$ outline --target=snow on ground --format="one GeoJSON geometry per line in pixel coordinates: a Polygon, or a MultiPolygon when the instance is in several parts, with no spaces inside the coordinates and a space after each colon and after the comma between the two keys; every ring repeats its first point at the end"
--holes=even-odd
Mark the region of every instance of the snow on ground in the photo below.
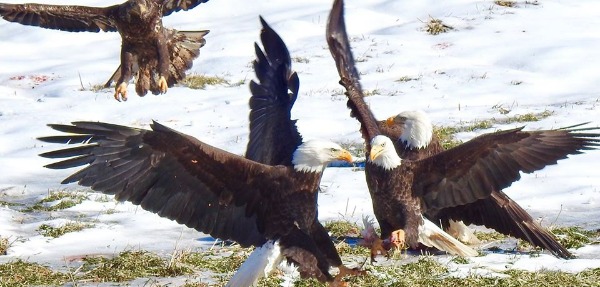
{"type": "MultiPolygon", "coordinates": [[[[71,33],[28,27],[0,20],[0,183],[0,201],[31,204],[55,190],[82,190],[74,185],[63,186],[58,183],[75,170],[52,171],[41,167],[52,161],[40,158],[37,154],[62,147],[37,141],[36,137],[56,134],[44,125],[82,120],[102,121],[146,128],[153,119],[219,147],[243,155],[248,133],[248,81],[254,78],[250,62],[254,59],[253,43],[259,39],[259,14],[263,16],[285,40],[295,61],[294,67],[301,79],[301,92],[293,111],[304,139],[323,138],[345,143],[362,143],[357,122],[350,117],[334,65],[324,39],[326,19],[331,5],[330,1],[213,0],[190,11],[175,13],[164,19],[165,25],[181,30],[210,29],[206,44],[190,73],[222,76],[232,83],[244,81],[244,86],[222,85],[200,90],[174,86],[166,95],[137,97],[130,85],[130,100],[122,104],[114,100],[112,89],[93,92],[91,87],[105,82],[119,64],[120,37],[117,33],[71,33]]],[[[527,129],[554,128],[591,121],[590,126],[599,126],[600,84],[597,73],[600,62],[600,39],[596,28],[600,23],[600,4],[595,1],[519,1],[516,8],[499,7],[491,1],[460,0],[444,1],[346,0],[346,22],[364,89],[375,94],[367,99],[377,117],[384,118],[408,109],[424,109],[437,125],[454,125],[475,120],[500,119],[528,113],[552,112],[551,116],[538,122],[526,123],[527,129]],[[448,33],[432,36],[423,30],[431,16],[456,28],[448,33]]],[[[16,239],[1,263],[19,258],[60,265],[70,258],[88,254],[113,254],[132,247],[162,252],[213,245],[209,237],[126,203],[118,204],[94,196],[79,205],[63,211],[50,213],[25,213],[13,206],[0,206],[0,236],[16,239]],[[35,230],[43,223],[56,225],[76,218],[81,212],[95,218],[95,227],[54,239],[42,236],[35,230]]],[[[546,225],[577,225],[590,229],[600,228],[600,151],[590,151],[528,176],[505,191],[546,225]]],[[[343,218],[359,222],[362,215],[373,215],[363,173],[347,168],[331,168],[325,171],[319,203],[320,220],[331,220],[343,218]]],[[[591,267],[600,267],[600,249],[596,246],[588,246],[574,251],[581,259],[565,261],[546,254],[536,257],[507,254],[490,254],[472,259],[472,267],[495,271],[513,268],[536,270],[543,268],[576,271],[591,267]]],[[[524,123],[496,124],[491,129],[458,135],[460,139],[468,139],[480,133],[519,126],[524,123]]],[[[83,5],[107,6],[121,1],[79,1],[83,5]]],[[[62,4],[58,1],[38,0],[42,3],[62,4]]]]}

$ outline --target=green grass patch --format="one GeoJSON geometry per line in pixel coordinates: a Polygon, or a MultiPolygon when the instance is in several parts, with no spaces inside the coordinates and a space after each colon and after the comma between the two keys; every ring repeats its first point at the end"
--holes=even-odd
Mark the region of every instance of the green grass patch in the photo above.
{"type": "Polygon", "coordinates": [[[325,229],[333,236],[336,237],[353,236],[355,237],[360,235],[361,228],[355,223],[343,220],[336,220],[332,221],[329,221],[324,224],[325,229]]]}
{"type": "Polygon", "coordinates": [[[508,237],[506,235],[499,233],[495,231],[486,232],[480,231],[475,231],[474,233],[478,240],[479,240],[483,243],[495,241],[502,240],[506,239],[508,237]]]}
{"type": "Polygon", "coordinates": [[[94,225],[89,223],[73,222],[68,223],[55,227],[45,224],[40,225],[37,230],[41,235],[49,237],[57,238],[67,233],[79,231],[84,230],[82,229],[93,227],[94,225]]]}
{"type": "Polygon", "coordinates": [[[238,246],[231,246],[229,247],[223,247],[202,252],[186,253],[182,254],[179,260],[183,263],[204,269],[210,270],[216,273],[228,273],[236,271],[247,258],[253,250],[249,248],[242,248],[238,246]]]}
{"type": "Polygon", "coordinates": [[[450,30],[454,29],[454,28],[450,26],[445,24],[439,19],[432,18],[427,22],[426,27],[426,32],[432,35],[437,35],[439,34],[448,32],[450,30]]]}
{"type": "Polygon", "coordinates": [[[60,272],[54,272],[49,268],[36,263],[25,262],[19,259],[16,261],[4,264],[0,264],[0,286],[12,286],[16,287],[27,286],[60,286],[68,282],[69,277],[65,274],[60,272]]]}
{"type": "Polygon", "coordinates": [[[26,208],[21,211],[26,212],[33,212],[52,211],[56,211],[66,209],[74,206],[81,203],[81,202],[89,197],[86,193],[77,192],[57,191],[55,192],[50,192],[48,196],[40,200],[33,205],[26,208]]]}
{"type": "Polygon", "coordinates": [[[181,83],[186,86],[192,89],[204,89],[208,86],[224,84],[226,85],[230,83],[222,77],[217,76],[197,75],[188,75],[181,83]]]}
{"type": "Polygon", "coordinates": [[[577,249],[582,247],[588,244],[599,244],[600,232],[599,230],[592,231],[583,229],[583,228],[575,226],[570,227],[554,227],[549,229],[557,238],[558,240],[564,247],[577,249]]]}
{"type": "Polygon", "coordinates": [[[23,204],[19,203],[4,201],[0,200],[0,206],[14,207],[15,206],[23,206],[23,204]]]}
{"type": "Polygon", "coordinates": [[[136,278],[152,276],[161,277],[173,277],[193,273],[192,269],[184,265],[173,263],[156,255],[146,251],[123,251],[118,256],[109,259],[102,257],[88,257],[84,259],[84,263],[80,270],[85,275],[80,279],[90,280],[96,282],[122,282],[132,280],[136,278]]]}

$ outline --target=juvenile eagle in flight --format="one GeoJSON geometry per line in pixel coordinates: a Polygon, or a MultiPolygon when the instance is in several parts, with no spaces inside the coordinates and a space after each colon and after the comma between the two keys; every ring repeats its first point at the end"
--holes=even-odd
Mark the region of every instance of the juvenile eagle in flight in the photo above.
{"type": "Polygon", "coordinates": [[[205,43],[204,35],[208,34],[208,30],[183,32],[164,28],[162,22],[162,17],[178,11],[191,9],[209,0],[130,0],[121,4],[105,7],[96,7],[65,5],[50,5],[30,3],[24,4],[12,4],[0,3],[0,16],[8,21],[27,25],[72,32],[97,32],[101,30],[107,32],[119,32],[122,38],[122,43],[120,57],[121,65],[106,84],[107,88],[112,82],[116,81],[114,98],[120,100],[127,100],[127,84],[137,72],[136,85],[136,91],[138,95],[145,96],[149,90],[154,94],[165,93],[167,89],[185,77],[185,71],[192,67],[193,61],[199,54],[199,50],[205,43]]]}

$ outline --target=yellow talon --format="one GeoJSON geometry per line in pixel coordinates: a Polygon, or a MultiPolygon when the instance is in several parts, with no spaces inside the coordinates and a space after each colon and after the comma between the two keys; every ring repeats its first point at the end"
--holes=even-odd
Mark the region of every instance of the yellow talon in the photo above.
{"type": "Polygon", "coordinates": [[[167,82],[164,76],[160,76],[158,83],[158,86],[161,93],[163,94],[167,92],[168,86],[167,82]]]}
{"type": "Polygon", "coordinates": [[[127,83],[123,82],[115,88],[115,92],[114,97],[116,100],[120,102],[121,100],[126,101],[127,101],[127,83]]]}

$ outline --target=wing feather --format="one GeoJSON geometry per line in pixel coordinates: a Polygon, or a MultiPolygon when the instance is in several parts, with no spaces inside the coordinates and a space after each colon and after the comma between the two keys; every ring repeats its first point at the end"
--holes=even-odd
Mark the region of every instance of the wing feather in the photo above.
{"type": "Polygon", "coordinates": [[[355,64],[348,38],[345,26],[345,22],[343,12],[343,1],[336,0],[333,5],[332,9],[329,16],[326,32],[326,39],[331,53],[335,61],[338,72],[340,76],[340,83],[346,90],[346,94],[348,98],[347,106],[351,109],[351,116],[355,117],[361,124],[361,132],[366,144],[366,156],[369,157],[370,146],[370,142],[372,138],[380,134],[377,122],[372,112],[364,100],[364,96],[360,82],[360,77],[355,64]]]}
{"type": "Polygon", "coordinates": [[[278,164],[292,166],[292,154],[302,142],[302,138],[298,131],[295,120],[291,120],[291,110],[298,94],[299,82],[297,74],[292,71],[290,54],[284,42],[274,30],[261,17],[260,20],[262,24],[261,39],[264,49],[264,53],[255,43],[256,59],[253,64],[258,82],[252,81],[249,86],[252,93],[250,101],[250,130],[249,141],[246,151],[246,158],[259,162],[274,165],[278,164]]]}
{"type": "Polygon", "coordinates": [[[166,1],[162,1],[162,14],[163,16],[167,16],[174,12],[177,12],[182,10],[186,11],[190,9],[192,9],[199,5],[199,4],[208,2],[208,0],[168,0],[166,1]]]}
{"type": "MultiPolygon", "coordinates": [[[[83,146],[41,154],[46,157],[55,158],[73,157],[47,166],[54,168],[66,168],[90,164],[67,178],[62,183],[75,182],[101,192],[115,195],[117,200],[140,204],[143,208],[220,238],[236,240],[245,246],[261,244],[266,240],[258,229],[257,217],[261,217],[261,207],[271,206],[272,196],[276,196],[277,188],[267,188],[279,182],[279,177],[287,177],[287,173],[290,169],[260,164],[207,145],[197,140],[156,123],[152,124],[153,131],[125,127],[102,123],[86,122],[77,122],[72,125],[51,125],[54,129],[76,133],[73,138],[69,135],[63,136],[63,142],[74,144],[74,139],[83,140],[83,146]],[[236,205],[247,205],[242,208],[235,208],[236,205]]],[[[49,137],[50,142],[57,142],[59,137],[49,137]]]]}
{"type": "Polygon", "coordinates": [[[507,187],[520,178],[520,172],[530,173],[543,168],[548,165],[556,164],[558,160],[565,159],[569,155],[581,153],[581,150],[595,148],[600,141],[598,133],[577,133],[583,129],[563,129],[539,131],[522,131],[522,127],[510,130],[482,135],[468,142],[430,157],[415,162],[415,180],[413,190],[414,195],[422,197],[426,206],[435,209],[466,204],[490,195],[493,190],[500,190],[507,187]]]}
{"type": "Polygon", "coordinates": [[[74,32],[98,32],[101,30],[107,32],[113,32],[117,31],[116,24],[109,15],[120,5],[115,5],[103,8],[99,7],[95,7],[64,5],[24,4],[10,4],[0,3],[0,14],[5,20],[31,26],[36,26],[44,28],[74,32]]]}

